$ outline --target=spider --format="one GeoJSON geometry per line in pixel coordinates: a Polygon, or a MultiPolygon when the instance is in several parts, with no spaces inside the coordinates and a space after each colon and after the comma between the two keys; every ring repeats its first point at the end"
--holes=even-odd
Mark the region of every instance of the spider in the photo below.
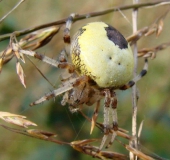
{"type": "Polygon", "coordinates": [[[70,105],[72,112],[76,111],[81,108],[83,104],[90,106],[96,103],[96,105],[92,119],[91,133],[95,125],[98,114],[98,110],[100,105],[100,101],[104,98],[104,120],[103,124],[104,128],[104,135],[101,142],[99,149],[102,149],[105,144],[107,139],[111,135],[110,143],[113,143],[118,131],[117,104],[117,100],[115,91],[116,89],[125,90],[131,87],[147,73],[148,63],[146,58],[145,60],[145,64],[143,69],[138,76],[131,80],[132,74],[134,67],[134,61],[133,54],[130,47],[128,43],[121,33],[111,26],[103,22],[92,22],[87,24],[81,28],[79,30],[73,37],[71,40],[70,35],[70,31],[75,15],[76,14],[71,14],[66,23],[63,37],[65,45],[65,49],[61,52],[58,62],[45,56],[37,53],[34,54],[34,57],[53,65],[56,67],[64,69],[64,71],[62,74],[61,84],[59,88],[47,94],[29,105],[36,105],[64,93],[61,104],[64,105],[67,103],[70,105]],[[110,111],[112,116],[112,123],[110,123],[110,115],[110,111]],[[113,128],[113,132],[109,131],[113,128]]]}

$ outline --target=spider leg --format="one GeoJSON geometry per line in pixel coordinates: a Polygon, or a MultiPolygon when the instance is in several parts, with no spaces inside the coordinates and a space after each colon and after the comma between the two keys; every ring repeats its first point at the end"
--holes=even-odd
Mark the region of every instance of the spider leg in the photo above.
{"type": "Polygon", "coordinates": [[[117,102],[116,93],[113,91],[112,90],[111,97],[110,108],[112,109],[112,113],[113,127],[113,131],[110,142],[109,143],[106,147],[107,148],[109,148],[112,144],[114,140],[117,135],[116,131],[118,131],[118,125],[117,110],[117,102]]]}
{"type": "Polygon", "coordinates": [[[98,113],[100,105],[100,100],[98,100],[96,104],[96,105],[93,115],[91,125],[90,134],[92,134],[92,132],[96,123],[97,117],[98,117],[98,113]]]}
{"type": "Polygon", "coordinates": [[[136,76],[133,80],[129,81],[128,84],[125,85],[118,89],[123,90],[125,90],[132,87],[132,86],[144,76],[147,74],[148,68],[148,60],[149,59],[145,58],[145,63],[143,69],[140,73],[140,74],[136,76]]]}
{"type": "Polygon", "coordinates": [[[55,97],[74,88],[76,86],[80,85],[80,83],[88,80],[88,77],[86,76],[80,76],[82,77],[74,78],[70,80],[61,87],[47,94],[34,102],[29,105],[31,106],[36,105],[41,103],[45,101],[55,97]]]}
{"type": "Polygon", "coordinates": [[[73,87],[73,85],[71,84],[67,84],[69,85],[66,85],[51,92],[42,97],[29,105],[31,106],[36,105],[41,103],[45,101],[55,97],[59,95],[72,89],[73,87]]]}
{"type": "Polygon", "coordinates": [[[69,58],[70,56],[69,57],[70,49],[70,45],[71,41],[70,34],[70,30],[74,19],[76,15],[77,14],[72,13],[68,18],[66,22],[66,27],[65,25],[64,33],[63,37],[65,45],[65,50],[69,58]]]}
{"type": "Polygon", "coordinates": [[[118,131],[118,126],[117,109],[117,100],[116,95],[114,91],[110,91],[108,88],[106,91],[105,89],[105,93],[104,110],[104,124],[103,122],[104,128],[104,134],[105,134],[102,139],[101,145],[100,145],[99,149],[100,151],[103,147],[108,137],[111,132],[112,127],[113,129],[110,142],[109,143],[106,147],[107,148],[112,144],[114,140],[117,135],[116,131],[118,131]],[[109,122],[109,117],[110,109],[112,110],[112,115],[113,125],[110,129],[109,122]]]}
{"type": "Polygon", "coordinates": [[[26,55],[33,57],[46,63],[57,68],[66,68],[68,69],[70,73],[74,71],[74,69],[73,65],[69,63],[64,61],[65,62],[59,61],[57,61],[53,59],[41,54],[34,51],[31,51],[20,49],[18,51],[23,54],[26,55]]]}
{"type": "Polygon", "coordinates": [[[36,105],[41,103],[45,101],[55,97],[59,95],[72,89],[73,89],[74,86],[78,83],[79,83],[79,82],[81,78],[81,77],[79,78],[75,78],[71,80],[64,84],[65,85],[47,94],[34,102],[29,105],[31,106],[36,105]]]}
{"type": "Polygon", "coordinates": [[[109,133],[109,127],[108,129],[109,125],[109,114],[110,106],[111,98],[110,100],[111,94],[109,89],[108,89],[104,91],[105,95],[104,104],[104,120],[103,124],[104,128],[104,135],[102,139],[102,141],[100,145],[99,149],[100,151],[103,147],[108,137],[109,133]]]}

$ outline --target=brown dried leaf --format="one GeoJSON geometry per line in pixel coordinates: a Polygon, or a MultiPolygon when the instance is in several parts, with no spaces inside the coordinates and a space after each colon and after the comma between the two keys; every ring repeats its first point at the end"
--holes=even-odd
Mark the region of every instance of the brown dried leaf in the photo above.
{"type": "Polygon", "coordinates": [[[14,124],[21,127],[27,128],[29,126],[38,126],[36,124],[28,120],[23,119],[26,118],[25,116],[13,114],[6,112],[0,112],[0,118],[5,121],[9,123],[14,124]]]}
{"type": "Polygon", "coordinates": [[[59,30],[59,27],[57,26],[53,27],[51,27],[41,31],[37,31],[29,34],[21,39],[19,43],[20,47],[21,45],[23,49],[29,49],[34,50],[43,46],[47,44],[59,30]]]}
{"type": "Polygon", "coordinates": [[[11,47],[9,45],[4,51],[0,52],[0,56],[4,58],[6,58],[6,56],[11,56],[9,55],[13,54],[13,51],[11,47]]]}
{"type": "Polygon", "coordinates": [[[14,54],[16,55],[17,59],[20,59],[20,56],[18,51],[15,51],[14,54]]]}
{"type": "Polygon", "coordinates": [[[142,122],[140,124],[138,131],[138,137],[140,138],[143,126],[144,120],[142,120],[142,122]]]}
{"type": "Polygon", "coordinates": [[[21,60],[24,64],[25,62],[25,60],[23,55],[20,51],[20,49],[19,51],[20,45],[18,44],[12,43],[12,49],[13,49],[15,56],[16,54],[17,59],[21,60]]]}
{"type": "Polygon", "coordinates": [[[19,51],[20,59],[24,64],[25,62],[25,60],[23,54],[20,52],[19,51]]]}
{"type": "Polygon", "coordinates": [[[93,131],[93,130],[95,126],[96,121],[95,120],[92,116],[91,126],[90,133],[91,135],[93,131]]]}
{"type": "Polygon", "coordinates": [[[72,147],[76,150],[82,153],[88,154],[94,156],[96,155],[99,150],[99,148],[94,147],[90,145],[89,144],[89,143],[97,141],[97,139],[88,139],[84,140],[74,141],[70,143],[71,147],[72,147]]]}
{"type": "Polygon", "coordinates": [[[139,30],[135,33],[125,39],[131,44],[129,45],[131,45],[138,41],[138,40],[148,32],[149,28],[150,27],[145,27],[139,30]]]}
{"type": "Polygon", "coordinates": [[[29,129],[31,130],[27,130],[27,134],[28,133],[32,136],[36,138],[45,139],[56,137],[56,134],[49,132],[35,129],[29,129]]]}
{"type": "Polygon", "coordinates": [[[117,131],[117,133],[116,131],[117,135],[126,139],[131,140],[133,138],[131,136],[121,131],[117,131]]]}
{"type": "MultiPolygon", "coordinates": [[[[76,150],[82,153],[87,154],[99,159],[105,160],[109,159],[120,160],[128,160],[129,158],[128,156],[115,152],[103,151],[99,151],[101,150],[97,147],[89,145],[90,140],[89,142],[89,140],[83,140],[81,141],[75,141],[71,143],[71,146],[76,150]]],[[[93,140],[91,141],[92,143],[93,141],[93,140]]]]}
{"type": "Polygon", "coordinates": [[[0,118],[3,117],[13,117],[26,118],[25,116],[14,114],[7,112],[0,112],[0,118]]]}
{"type": "Polygon", "coordinates": [[[156,49],[154,48],[144,48],[138,51],[138,57],[143,57],[147,58],[151,57],[151,59],[157,58],[156,57],[156,49]]]}
{"type": "Polygon", "coordinates": [[[99,153],[97,154],[100,155],[101,159],[102,157],[106,157],[104,158],[106,159],[109,160],[107,159],[121,160],[129,160],[129,157],[126,155],[121,154],[116,152],[102,151],[99,153]]]}
{"type": "Polygon", "coordinates": [[[3,61],[2,57],[1,59],[0,57],[0,73],[2,71],[3,61]]]}
{"type": "Polygon", "coordinates": [[[4,120],[9,123],[17,125],[21,127],[27,128],[29,126],[38,126],[36,124],[32,122],[21,118],[15,117],[5,117],[4,120]]]}
{"type": "MultiPolygon", "coordinates": [[[[0,52],[0,57],[2,60],[2,64],[3,66],[5,64],[12,59],[13,55],[14,55],[11,47],[8,46],[4,51],[0,52]]],[[[2,68],[2,67],[1,65],[1,70],[2,68]]]]}
{"type": "Polygon", "coordinates": [[[157,26],[155,26],[156,24],[152,26],[151,27],[148,31],[149,32],[145,33],[145,36],[148,36],[154,33],[155,33],[156,29],[157,31],[157,26]]]}
{"type": "Polygon", "coordinates": [[[11,44],[12,48],[12,49],[14,53],[18,60],[19,58],[20,60],[19,50],[18,49],[18,45],[14,43],[11,44]]]}
{"type": "Polygon", "coordinates": [[[84,140],[80,140],[71,142],[71,146],[77,145],[81,146],[82,145],[89,144],[89,143],[98,141],[100,139],[86,139],[84,140]]]}
{"type": "Polygon", "coordinates": [[[127,150],[128,150],[140,158],[144,160],[155,160],[153,158],[147,155],[146,155],[140,151],[136,149],[131,147],[128,145],[125,146],[127,150]]]}
{"type": "Polygon", "coordinates": [[[59,27],[57,26],[53,27],[51,27],[46,29],[42,31],[38,34],[37,35],[35,38],[38,38],[39,41],[34,44],[33,50],[34,50],[41,47],[45,45],[49,42],[50,42],[54,35],[59,31],[59,27]]]}
{"type": "Polygon", "coordinates": [[[17,73],[19,77],[21,82],[26,89],[26,87],[24,77],[24,72],[22,68],[22,67],[18,61],[16,64],[16,67],[17,73]]]}
{"type": "Polygon", "coordinates": [[[156,34],[157,38],[160,34],[162,32],[164,23],[162,19],[158,22],[158,25],[156,34]]]}

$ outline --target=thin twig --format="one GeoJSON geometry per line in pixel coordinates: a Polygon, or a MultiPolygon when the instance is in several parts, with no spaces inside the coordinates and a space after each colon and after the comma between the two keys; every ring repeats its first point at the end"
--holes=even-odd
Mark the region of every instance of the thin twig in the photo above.
{"type": "Polygon", "coordinates": [[[23,2],[26,0],[20,0],[9,12],[0,19],[0,23],[10,14],[23,2]]]}
{"type": "MultiPolygon", "coordinates": [[[[104,15],[113,12],[123,10],[133,9],[137,9],[146,7],[151,6],[158,6],[163,5],[170,4],[170,1],[168,0],[160,0],[158,1],[145,3],[141,3],[129,5],[127,5],[115,7],[105,10],[97,12],[93,12],[80,15],[76,15],[75,19],[74,17],[74,22],[80,20],[88,18],[93,17],[104,15]]],[[[67,18],[66,18],[53,22],[41,25],[31,28],[25,29],[20,31],[16,31],[15,34],[16,37],[19,36],[27,34],[32,32],[35,31],[45,28],[57,25],[61,25],[66,23],[67,18]]],[[[7,34],[0,36],[0,41],[2,41],[9,38],[11,36],[11,32],[10,34],[7,34]]]]}
{"type": "Polygon", "coordinates": [[[18,129],[6,126],[7,125],[0,124],[0,126],[10,131],[20,134],[28,136],[34,138],[43,140],[55,143],[60,145],[64,145],[64,144],[68,145],[71,144],[63,141],[60,141],[56,139],[53,139],[55,138],[48,136],[50,137],[43,135],[45,136],[41,136],[41,133],[42,135],[43,131],[39,130],[39,135],[38,133],[36,134],[31,133],[35,130],[34,129],[30,130],[26,130],[18,129]]]}
{"type": "MultiPolygon", "coordinates": [[[[132,111],[133,111],[132,114],[132,135],[134,138],[134,139],[131,143],[130,141],[130,146],[137,149],[137,138],[136,140],[137,134],[137,92],[136,83],[132,88],[132,108],[133,106],[132,111]]],[[[133,49],[134,55],[134,69],[133,76],[136,77],[137,75],[137,69],[138,59],[137,52],[138,54],[137,49],[137,42],[135,42],[134,45],[134,51],[133,49]]],[[[138,10],[136,9],[134,9],[132,13],[133,29],[133,33],[137,32],[137,18],[138,10]]],[[[130,154],[130,159],[132,160],[137,159],[134,157],[136,157],[131,151],[130,154]]],[[[133,0],[133,3],[138,3],[138,0],[133,0]]]]}

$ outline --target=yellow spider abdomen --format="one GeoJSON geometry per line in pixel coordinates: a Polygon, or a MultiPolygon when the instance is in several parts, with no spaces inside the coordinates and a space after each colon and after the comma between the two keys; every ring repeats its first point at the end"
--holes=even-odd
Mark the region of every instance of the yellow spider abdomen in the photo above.
{"type": "Polygon", "coordinates": [[[131,78],[134,65],[134,61],[132,52],[130,47],[124,37],[114,28],[103,22],[94,22],[88,24],[83,27],[77,32],[73,38],[71,45],[71,55],[72,61],[78,72],[82,75],[87,75],[96,82],[99,87],[106,88],[118,88],[126,84],[131,78]]]}

